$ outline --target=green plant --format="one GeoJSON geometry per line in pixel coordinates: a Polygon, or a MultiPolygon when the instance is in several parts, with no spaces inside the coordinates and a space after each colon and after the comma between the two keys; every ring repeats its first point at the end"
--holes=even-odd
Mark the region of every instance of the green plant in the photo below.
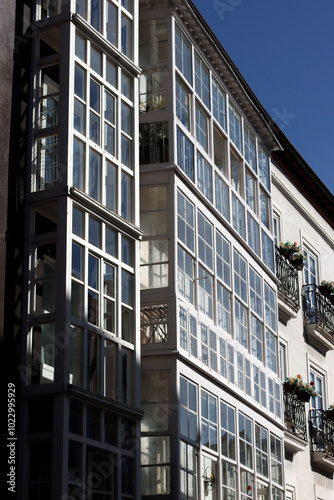
{"type": "Polygon", "coordinates": [[[321,285],[322,286],[326,287],[332,292],[330,293],[334,293],[334,281],[330,281],[322,280],[321,285]]]}

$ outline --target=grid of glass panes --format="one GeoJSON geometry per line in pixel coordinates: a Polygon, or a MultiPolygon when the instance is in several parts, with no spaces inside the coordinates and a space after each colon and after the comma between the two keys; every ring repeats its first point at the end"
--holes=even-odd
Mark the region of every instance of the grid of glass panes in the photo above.
{"type": "Polygon", "coordinates": [[[270,437],[271,462],[271,469],[272,481],[278,485],[283,486],[283,465],[282,448],[282,444],[280,439],[275,436],[271,434],[270,437]]]}
{"type": "Polygon", "coordinates": [[[217,432],[217,398],[205,390],[203,388],[201,391],[201,437],[203,446],[207,447],[214,451],[218,451],[217,432]]]}
{"type": "Polygon", "coordinates": [[[277,365],[277,346],[276,323],[276,302],[275,293],[265,282],[264,289],[264,295],[265,317],[265,333],[266,355],[266,366],[276,373],[277,365]]]}
{"type": "Polygon", "coordinates": [[[197,465],[197,451],[195,447],[181,440],[180,443],[180,480],[181,498],[191,500],[196,498],[196,493],[197,487],[196,483],[197,465]]]}
{"type": "Polygon", "coordinates": [[[133,156],[132,152],[134,111],[132,100],[132,78],[126,71],[119,68],[116,63],[77,31],[75,38],[74,94],[73,137],[72,185],[85,192],[92,198],[103,204],[126,219],[132,221],[133,213],[132,200],[133,156]]]}
{"type": "Polygon", "coordinates": [[[262,316],[263,318],[262,309],[262,285],[261,278],[257,272],[251,267],[249,269],[250,295],[250,332],[251,352],[259,361],[263,361],[263,331],[262,316]]]}
{"type": "Polygon", "coordinates": [[[272,377],[266,375],[265,371],[255,364],[249,354],[242,352],[237,348],[240,342],[231,344],[229,335],[220,328],[217,328],[196,320],[195,313],[180,305],[179,310],[180,347],[190,355],[197,358],[208,368],[226,380],[231,384],[236,385],[246,394],[251,397],[264,408],[266,408],[281,419],[281,387],[279,381],[272,377]]]}
{"type": "Polygon", "coordinates": [[[198,211],[198,251],[199,257],[204,264],[211,269],[213,268],[213,231],[212,224],[198,211]]]}
{"type": "Polygon", "coordinates": [[[264,372],[253,365],[244,353],[233,360],[234,356],[229,358],[225,334],[231,334],[238,343],[245,348],[259,361],[276,373],[276,296],[274,290],[268,286],[260,275],[230,243],[178,188],[177,193],[177,222],[179,241],[177,248],[178,252],[178,271],[177,280],[178,292],[203,313],[212,319],[216,327],[208,325],[202,321],[202,326],[198,326],[198,338],[196,325],[195,312],[190,315],[188,308],[184,306],[184,311],[188,310],[188,315],[180,311],[180,326],[182,334],[180,345],[183,349],[200,359],[205,365],[237,385],[260,404],[266,408],[269,403],[271,412],[281,415],[280,394],[273,376],[270,383],[264,372]],[[234,328],[230,328],[233,308],[234,328]],[[219,327],[217,339],[213,333],[219,327]],[[213,243],[216,251],[213,259],[213,243]],[[210,352],[214,361],[211,366],[210,352]],[[271,387],[271,399],[268,391],[271,387]],[[230,279],[233,269],[233,280],[230,279]],[[215,347],[210,351],[210,345],[215,347]],[[266,320],[263,319],[266,311],[266,320]]]}
{"type": "Polygon", "coordinates": [[[115,0],[81,0],[76,2],[76,12],[89,22],[88,23],[100,33],[113,45],[125,55],[130,58],[133,56],[133,26],[132,1],[123,1],[119,2],[115,0]]]}
{"type": "Polygon", "coordinates": [[[261,475],[267,478],[269,473],[268,464],[269,464],[268,441],[268,431],[257,423],[255,425],[255,439],[256,461],[256,472],[261,475]]]}
{"type": "MultiPolygon", "coordinates": [[[[219,401],[219,408],[216,403],[217,398],[201,387],[201,408],[200,406],[202,432],[201,436],[202,444],[221,456],[221,461],[208,469],[208,464],[212,466],[214,457],[205,453],[197,464],[202,469],[198,471],[203,476],[209,478],[210,473],[205,472],[208,470],[221,479],[222,497],[236,500],[239,489],[241,499],[253,498],[253,490],[256,484],[257,492],[268,491],[269,485],[280,499],[283,495],[282,440],[270,433],[267,429],[251,418],[236,410],[233,406],[222,400],[219,401]],[[220,439],[215,444],[216,430],[216,421],[220,421],[220,439]]],[[[184,498],[193,498],[186,494],[187,482],[185,478],[188,472],[185,458],[181,456],[181,475],[185,492],[184,498]]],[[[197,469],[193,464],[192,457],[195,450],[190,449],[191,464],[190,471],[191,475],[197,469]]],[[[189,448],[185,443],[181,443],[181,455],[189,448]]]]}
{"type": "Polygon", "coordinates": [[[178,238],[188,247],[190,251],[194,251],[195,227],[194,210],[194,206],[178,189],[177,194],[177,230],[178,238]]]}
{"type": "Polygon", "coordinates": [[[177,163],[184,172],[197,186],[207,199],[228,222],[232,213],[232,226],[249,245],[256,254],[261,257],[267,266],[273,271],[272,233],[272,219],[269,158],[250,126],[210,69],[205,60],[197,51],[192,49],[192,44],[180,27],[175,23],[175,64],[176,68],[175,89],[176,115],[179,121],[177,128],[177,163]]]}
{"type": "Polygon", "coordinates": [[[134,301],[134,269],[133,265],[134,251],[134,242],[101,220],[85,211],[78,206],[73,205],[72,218],[72,283],[71,310],[72,318],[79,324],[89,323],[109,334],[114,334],[118,337],[128,342],[134,343],[134,319],[133,315],[134,301]]]}
{"type": "Polygon", "coordinates": [[[140,219],[140,224],[144,234],[141,244],[140,258],[141,284],[141,289],[147,289],[164,288],[168,286],[169,257],[167,231],[167,186],[151,186],[141,188],[140,219]]]}
{"type": "MultiPolygon", "coordinates": [[[[39,191],[56,187],[59,179],[59,134],[61,127],[59,120],[60,71],[61,66],[59,62],[60,56],[60,29],[39,34],[39,63],[36,69],[36,76],[34,80],[36,99],[34,113],[34,140],[31,159],[32,160],[31,185],[32,191],[39,191]],[[50,56],[52,56],[52,62],[50,62],[50,56]]],[[[48,5],[44,5],[42,9],[47,17],[58,13],[58,5],[54,5],[54,13],[51,15],[52,6],[48,5]]]]}
{"type": "MultiPolygon", "coordinates": [[[[183,480],[183,487],[186,494],[187,486],[186,476],[197,474],[198,462],[194,464],[192,455],[198,456],[198,450],[193,446],[198,446],[197,424],[199,418],[201,426],[200,438],[202,446],[207,448],[206,455],[212,451],[221,457],[221,471],[223,498],[237,499],[235,495],[240,486],[241,498],[253,497],[252,490],[255,483],[259,481],[268,489],[269,484],[276,488],[280,495],[283,491],[282,440],[277,437],[255,420],[234,408],[231,404],[219,399],[203,387],[199,387],[181,374],[180,379],[180,433],[185,441],[180,443],[181,455],[181,476],[183,480]],[[183,453],[188,450],[191,460],[188,465],[183,453]],[[198,409],[198,399],[200,395],[200,406],[198,409]],[[219,424],[219,440],[218,437],[218,422],[219,424]]],[[[191,484],[194,478],[189,476],[191,484]]],[[[185,494],[184,498],[191,498],[185,494]]],[[[204,475],[203,469],[200,474],[204,475]]],[[[219,470],[214,471],[219,474],[219,470]]]]}
{"type": "Polygon", "coordinates": [[[109,337],[108,333],[101,330],[93,329],[87,322],[86,326],[81,322],[80,327],[78,318],[74,318],[70,329],[69,344],[69,355],[70,359],[69,370],[69,383],[83,388],[100,395],[131,405],[133,401],[134,388],[133,383],[134,366],[135,359],[133,349],[129,349],[129,343],[126,348],[121,339],[116,341],[109,337]],[[117,374],[121,375],[117,383],[117,374]]]}
{"type": "Polygon", "coordinates": [[[198,409],[197,396],[198,390],[198,386],[187,379],[181,376],[180,379],[180,432],[182,436],[189,439],[194,442],[197,442],[198,434],[197,427],[198,409]]]}
{"type": "Polygon", "coordinates": [[[220,403],[221,427],[221,431],[220,435],[221,441],[221,453],[224,457],[229,459],[235,461],[236,457],[236,439],[235,416],[235,410],[233,407],[222,401],[220,403]]]}
{"type": "Polygon", "coordinates": [[[231,285],[231,252],[230,243],[216,230],[216,259],[217,289],[217,324],[229,334],[231,330],[231,295],[230,291],[231,285]]]}
{"type": "MultiPolygon", "coordinates": [[[[115,489],[120,490],[122,498],[134,499],[136,495],[135,486],[135,450],[128,445],[136,438],[138,430],[138,423],[130,418],[113,413],[92,404],[84,403],[71,399],[69,403],[69,431],[68,460],[67,491],[66,496],[73,497],[78,496],[78,477],[88,478],[94,477],[96,467],[101,471],[108,462],[108,472],[114,481],[109,481],[107,477],[99,476],[99,494],[105,497],[113,497],[115,489]],[[118,458],[122,464],[122,471],[119,467],[118,458]]],[[[38,453],[47,453],[44,448],[38,449],[38,453]]],[[[42,481],[43,486],[39,487],[45,491],[45,481],[42,481]]]]}

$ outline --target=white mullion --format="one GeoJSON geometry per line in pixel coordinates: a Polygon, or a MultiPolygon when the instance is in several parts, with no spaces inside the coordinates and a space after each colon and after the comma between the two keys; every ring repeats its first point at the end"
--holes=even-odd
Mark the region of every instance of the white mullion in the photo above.
{"type": "MultiPolygon", "coordinates": [[[[118,92],[115,96],[115,144],[116,152],[115,150],[117,161],[117,192],[116,209],[116,213],[119,214],[121,213],[121,178],[122,174],[121,159],[121,98],[118,92]]],[[[118,73],[121,68],[117,68],[118,73]]],[[[118,79],[120,77],[119,73],[118,75],[118,79]]]]}
{"type": "Polygon", "coordinates": [[[121,53],[121,9],[116,5],[115,4],[116,10],[116,16],[117,24],[116,28],[117,34],[117,48],[121,53]]]}
{"type": "MultiPolygon", "coordinates": [[[[121,317],[122,319],[121,310],[121,290],[122,292],[121,285],[121,273],[122,269],[119,263],[115,269],[116,282],[115,287],[115,312],[116,316],[115,321],[115,333],[116,337],[121,338],[121,317]],[[118,300],[116,299],[118,296],[118,300]]],[[[120,233],[117,233],[117,255],[119,259],[120,239],[120,233]]]]}

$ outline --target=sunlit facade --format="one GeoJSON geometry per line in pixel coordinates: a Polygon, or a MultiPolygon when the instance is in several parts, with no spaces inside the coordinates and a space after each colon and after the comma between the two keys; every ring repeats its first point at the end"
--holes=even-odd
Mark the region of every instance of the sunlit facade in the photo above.
{"type": "Polygon", "coordinates": [[[8,355],[8,382],[15,382],[17,413],[17,491],[19,500],[158,500],[329,500],[333,490],[334,429],[328,407],[333,401],[334,304],[320,287],[322,279],[333,279],[333,198],[263,108],[191,1],[101,0],[37,0],[31,5],[18,0],[13,88],[8,214],[5,304],[5,351],[8,355]],[[284,386],[286,377],[299,374],[316,386],[319,396],[306,403],[284,386]],[[279,249],[281,240],[296,241],[306,258],[299,267],[279,249]]]}
{"type": "Polygon", "coordinates": [[[140,3],[139,44],[139,64],[141,68],[139,146],[141,177],[141,227],[143,234],[140,257],[141,280],[142,408],[145,412],[141,428],[142,498],[155,498],[158,494],[169,498],[250,499],[284,499],[282,386],[278,372],[278,336],[277,291],[274,269],[274,245],[270,164],[271,149],[279,147],[275,136],[249,106],[245,105],[245,89],[240,88],[233,94],[229,79],[234,80],[221,49],[213,47],[207,27],[199,22],[193,7],[173,1],[169,10],[157,1],[154,9],[146,9],[145,1],[140,3]]]}

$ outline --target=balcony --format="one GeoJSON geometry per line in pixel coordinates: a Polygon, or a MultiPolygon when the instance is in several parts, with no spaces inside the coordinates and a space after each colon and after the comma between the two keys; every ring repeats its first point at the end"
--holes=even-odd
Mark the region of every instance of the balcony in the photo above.
{"type": "Polygon", "coordinates": [[[283,391],[284,415],[284,420],[286,428],[285,435],[285,449],[291,453],[296,453],[305,449],[307,445],[307,427],[306,420],[305,403],[299,400],[295,394],[289,393],[283,391]]]}
{"type": "Polygon", "coordinates": [[[315,284],[304,285],[302,290],[304,317],[305,336],[314,347],[324,354],[329,350],[334,349],[334,306],[329,299],[323,295],[315,284]]]}
{"type": "Polygon", "coordinates": [[[276,260],[276,276],[279,281],[278,289],[279,307],[279,313],[282,319],[285,321],[297,316],[296,315],[300,307],[299,296],[298,271],[297,270],[286,257],[279,252],[277,247],[275,256],[276,260]]]}
{"type": "Polygon", "coordinates": [[[319,410],[310,410],[309,417],[312,459],[313,463],[320,467],[320,468],[330,472],[334,472],[334,421],[333,416],[330,416],[330,412],[317,409],[319,410]]]}

